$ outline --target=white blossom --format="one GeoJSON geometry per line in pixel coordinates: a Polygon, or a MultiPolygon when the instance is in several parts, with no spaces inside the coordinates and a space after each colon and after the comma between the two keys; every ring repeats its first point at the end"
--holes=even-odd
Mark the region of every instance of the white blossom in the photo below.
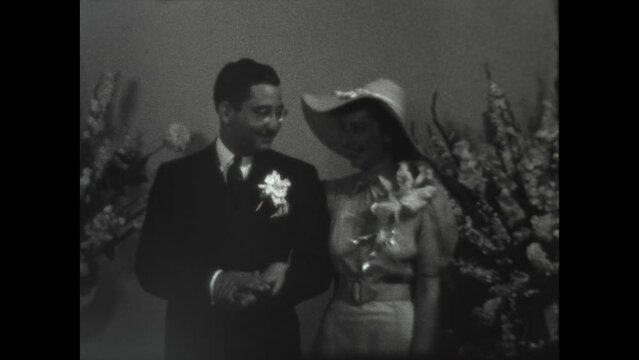
{"type": "Polygon", "coordinates": [[[177,123],[173,123],[166,132],[164,142],[167,147],[175,151],[180,152],[185,150],[190,140],[190,134],[188,129],[184,125],[177,123]]]}

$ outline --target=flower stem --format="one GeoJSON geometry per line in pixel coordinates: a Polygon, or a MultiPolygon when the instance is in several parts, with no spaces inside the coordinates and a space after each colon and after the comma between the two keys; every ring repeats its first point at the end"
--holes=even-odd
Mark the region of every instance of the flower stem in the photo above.
{"type": "Polygon", "coordinates": [[[164,141],[160,146],[145,156],[144,157],[145,160],[147,160],[155,154],[164,148],[165,146],[164,141]]]}
{"type": "Polygon", "coordinates": [[[259,211],[262,206],[264,201],[262,199],[261,201],[258,205],[255,211],[257,211],[255,212],[259,211]]]}
{"type": "Polygon", "coordinates": [[[461,167],[459,161],[453,152],[454,146],[451,140],[448,135],[439,121],[438,116],[436,109],[436,105],[438,97],[438,93],[439,92],[435,91],[432,96],[431,107],[430,109],[433,121],[438,131],[443,139],[450,154],[457,168],[461,167]]]}

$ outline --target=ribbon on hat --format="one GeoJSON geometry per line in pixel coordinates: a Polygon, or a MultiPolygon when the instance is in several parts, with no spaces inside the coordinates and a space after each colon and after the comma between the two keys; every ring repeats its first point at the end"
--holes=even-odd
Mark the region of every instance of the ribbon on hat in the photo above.
{"type": "Polygon", "coordinates": [[[357,89],[345,91],[339,90],[337,90],[334,92],[336,96],[340,99],[351,99],[363,96],[372,96],[376,95],[368,90],[361,88],[357,88],[357,89]]]}
{"type": "Polygon", "coordinates": [[[385,102],[398,110],[395,111],[403,112],[400,106],[398,106],[396,102],[389,98],[379,94],[363,88],[356,88],[356,89],[344,91],[342,90],[335,90],[334,92],[335,96],[342,100],[348,100],[366,96],[376,98],[385,102]]]}

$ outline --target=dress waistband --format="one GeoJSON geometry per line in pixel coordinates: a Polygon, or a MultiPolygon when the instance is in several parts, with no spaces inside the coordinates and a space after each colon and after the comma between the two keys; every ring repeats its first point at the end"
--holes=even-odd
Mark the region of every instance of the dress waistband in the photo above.
{"type": "Polygon", "coordinates": [[[408,283],[374,283],[370,282],[344,279],[339,278],[335,292],[335,298],[341,300],[345,301],[353,305],[360,305],[370,301],[386,301],[411,300],[411,285],[408,283]]]}

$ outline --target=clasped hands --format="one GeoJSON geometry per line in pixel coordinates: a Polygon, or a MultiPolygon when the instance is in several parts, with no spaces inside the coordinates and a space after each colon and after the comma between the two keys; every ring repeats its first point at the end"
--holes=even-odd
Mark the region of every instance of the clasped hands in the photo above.
{"type": "Polygon", "coordinates": [[[213,292],[213,300],[217,303],[239,309],[248,307],[256,303],[260,298],[276,296],[280,291],[284,282],[288,268],[288,264],[283,262],[271,263],[262,273],[257,272],[225,271],[221,272],[215,281],[213,292]]]}

